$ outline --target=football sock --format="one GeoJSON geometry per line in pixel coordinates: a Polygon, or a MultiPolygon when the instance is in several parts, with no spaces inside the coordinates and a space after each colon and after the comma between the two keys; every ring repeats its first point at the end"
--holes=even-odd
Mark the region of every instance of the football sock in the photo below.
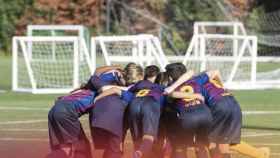
{"type": "Polygon", "coordinates": [[[267,150],[261,150],[258,148],[252,146],[242,141],[240,144],[230,146],[230,149],[238,152],[244,155],[249,156],[253,158],[267,158],[267,155],[269,155],[269,148],[267,152],[267,150]]]}
{"type": "Polygon", "coordinates": [[[208,150],[204,147],[200,147],[196,149],[196,157],[199,158],[209,158],[208,150]]]}
{"type": "Polygon", "coordinates": [[[209,151],[211,158],[222,158],[222,155],[217,147],[215,148],[209,150],[209,151]]]}
{"type": "Polygon", "coordinates": [[[174,158],[187,158],[186,153],[184,149],[175,149],[174,154],[174,158]]]}
{"type": "Polygon", "coordinates": [[[141,145],[139,147],[138,151],[139,151],[143,154],[150,152],[150,151],[152,148],[154,139],[153,136],[149,136],[145,135],[143,138],[141,145]]]}

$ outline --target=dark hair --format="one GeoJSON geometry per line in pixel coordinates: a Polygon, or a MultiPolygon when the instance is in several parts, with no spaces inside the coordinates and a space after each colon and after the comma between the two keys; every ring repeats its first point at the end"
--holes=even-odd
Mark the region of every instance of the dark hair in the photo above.
{"type": "Polygon", "coordinates": [[[79,88],[77,88],[71,91],[70,93],[72,93],[79,90],[89,90],[94,91],[95,89],[91,82],[90,83],[90,79],[87,83],[82,83],[79,88]]]}
{"type": "Polygon", "coordinates": [[[186,65],[184,65],[181,63],[173,63],[169,64],[165,67],[167,74],[171,77],[173,81],[177,81],[175,80],[179,79],[180,76],[187,72],[187,70],[185,66],[186,65]]]}
{"type": "Polygon", "coordinates": [[[160,72],[157,76],[155,80],[155,83],[165,86],[168,86],[171,82],[171,81],[167,73],[168,72],[160,72]]]}
{"type": "Polygon", "coordinates": [[[149,78],[157,76],[160,72],[160,70],[158,66],[154,65],[149,65],[151,66],[147,66],[144,71],[144,75],[145,73],[144,78],[145,80],[149,78]]]}

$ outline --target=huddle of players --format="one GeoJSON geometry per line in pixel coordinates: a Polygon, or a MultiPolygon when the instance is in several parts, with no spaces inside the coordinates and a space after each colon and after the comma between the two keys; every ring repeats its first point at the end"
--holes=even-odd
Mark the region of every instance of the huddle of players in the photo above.
{"type": "Polygon", "coordinates": [[[168,145],[172,147],[171,157],[176,158],[182,158],[186,157],[186,151],[187,147],[194,146],[196,150],[196,156],[199,158],[226,158],[230,157],[229,144],[240,144],[241,126],[241,113],[240,106],[234,98],[231,93],[224,89],[219,72],[217,71],[207,71],[200,74],[194,75],[192,71],[187,71],[186,67],[180,63],[173,63],[166,66],[166,72],[160,72],[159,68],[155,65],[147,66],[144,71],[141,67],[133,63],[129,63],[123,70],[117,66],[111,66],[98,68],[95,73],[85,85],[65,96],[59,97],[50,111],[48,116],[49,122],[49,133],[51,152],[47,157],[52,158],[91,158],[91,152],[90,144],[84,132],[79,119],[83,114],[90,113],[89,117],[91,133],[95,148],[104,150],[103,158],[121,158],[124,138],[126,134],[127,129],[130,129],[134,144],[134,150],[132,158],[150,157],[155,151],[153,146],[157,146],[160,150],[155,157],[163,157],[168,154],[164,150],[168,145]]]}

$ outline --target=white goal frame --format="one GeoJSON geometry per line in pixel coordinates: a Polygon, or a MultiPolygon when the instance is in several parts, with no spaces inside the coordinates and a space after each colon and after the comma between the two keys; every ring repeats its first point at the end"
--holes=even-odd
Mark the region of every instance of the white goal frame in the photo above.
{"type": "MultiPolygon", "coordinates": [[[[91,75],[93,72],[93,67],[90,58],[89,52],[86,47],[85,42],[77,37],[69,37],[71,36],[66,37],[56,36],[47,37],[43,36],[29,37],[24,36],[22,37],[13,37],[13,47],[12,76],[12,90],[20,92],[30,92],[35,94],[46,93],[67,93],[75,88],[79,87],[81,83],[79,77],[80,69],[79,71],[80,62],[86,62],[91,75]],[[73,44],[73,59],[69,62],[73,62],[73,76],[72,85],[67,87],[61,88],[38,88],[37,82],[30,62],[37,62],[33,60],[29,55],[31,50],[28,47],[30,43],[35,44],[32,42],[50,42],[54,43],[59,42],[68,42],[73,44]],[[23,57],[24,63],[27,69],[28,76],[31,87],[23,87],[19,86],[21,81],[19,81],[18,77],[19,73],[18,71],[20,66],[23,65],[18,65],[19,55],[19,49],[21,50],[23,57]],[[80,58],[83,54],[85,56],[85,60],[80,58]],[[83,47],[83,49],[80,48],[83,47]]],[[[56,70],[51,70],[54,71],[56,70]]]]}
{"type": "Polygon", "coordinates": [[[97,46],[99,45],[100,48],[103,56],[105,60],[105,65],[110,65],[114,62],[121,63],[134,62],[144,67],[152,64],[156,64],[157,63],[161,69],[161,70],[165,70],[165,66],[169,63],[162,49],[160,42],[158,38],[152,35],[146,34],[141,34],[139,35],[117,36],[103,36],[93,37],[91,40],[92,59],[93,65],[96,65],[96,60],[97,46]],[[119,42],[130,42],[133,44],[132,51],[131,51],[129,56],[123,55],[111,55],[107,49],[106,48],[106,42],[116,43],[119,42]]]}
{"type": "Polygon", "coordinates": [[[257,59],[257,38],[254,36],[243,36],[237,35],[235,36],[231,35],[211,34],[206,34],[202,35],[198,35],[194,36],[186,53],[183,62],[185,65],[189,62],[193,62],[194,61],[199,62],[199,71],[201,72],[208,69],[206,62],[232,62],[233,66],[228,76],[222,76],[224,80],[226,87],[230,89],[253,89],[257,87],[256,83],[257,59]],[[239,40],[243,40],[242,45],[237,49],[238,53],[237,55],[227,56],[214,56],[216,55],[211,56],[206,54],[206,46],[207,41],[212,39],[224,39],[239,40]],[[234,80],[235,75],[240,64],[242,61],[250,62],[250,74],[247,74],[251,77],[245,81],[238,81],[234,80]],[[250,52],[250,56],[244,56],[246,50],[250,52]]]}
{"type": "Polygon", "coordinates": [[[263,62],[276,61],[280,62],[280,57],[266,57],[258,56],[257,52],[258,48],[258,41],[256,36],[247,35],[244,25],[240,22],[196,22],[194,25],[194,33],[191,41],[184,57],[183,63],[185,64],[191,61],[200,61],[200,71],[207,70],[206,61],[231,61],[234,63],[229,76],[224,79],[226,87],[230,89],[261,89],[276,88],[280,88],[280,78],[268,79],[259,79],[257,67],[258,63],[263,62]],[[206,46],[209,39],[230,39],[234,42],[232,42],[233,55],[225,57],[219,56],[207,56],[205,53],[207,50],[206,46]],[[245,61],[250,61],[251,70],[249,76],[250,74],[250,79],[245,81],[234,81],[235,74],[241,62],[245,61]],[[228,34],[224,33],[212,33],[207,32],[206,27],[215,27],[230,28],[233,32],[228,34]],[[250,56],[243,56],[246,48],[250,52],[250,56]],[[242,42],[237,42],[241,40],[242,42]]]}
{"type": "MultiPolygon", "coordinates": [[[[77,32],[77,36],[79,40],[79,45],[86,45],[86,47],[80,47],[78,48],[82,50],[78,50],[80,51],[84,51],[82,49],[86,49],[90,51],[90,36],[86,27],[82,25],[28,25],[27,28],[27,36],[30,37],[39,36],[35,34],[32,32],[37,31],[48,31],[50,32],[50,37],[69,37],[70,36],[56,34],[56,31],[75,31],[77,32]]],[[[32,59],[32,43],[29,43],[28,46],[28,54],[31,59],[32,59]]],[[[55,60],[55,49],[56,47],[54,42],[52,45],[52,48],[53,60],[55,60]]],[[[49,36],[45,36],[48,37],[49,37],[49,36]]],[[[40,36],[42,35],[38,35],[40,36]]],[[[73,36],[72,34],[71,36],[73,36]]]]}

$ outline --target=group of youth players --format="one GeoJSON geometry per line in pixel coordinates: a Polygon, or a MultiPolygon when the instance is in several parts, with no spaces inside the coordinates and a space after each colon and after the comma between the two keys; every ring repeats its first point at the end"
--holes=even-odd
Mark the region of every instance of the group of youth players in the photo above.
{"type": "Polygon", "coordinates": [[[241,128],[242,116],[239,104],[230,92],[224,89],[219,72],[217,70],[209,71],[194,75],[193,71],[189,70],[181,63],[173,63],[165,66],[166,72],[160,72],[160,69],[154,65],[148,66],[144,69],[140,66],[130,62],[123,70],[120,66],[107,66],[97,68],[95,72],[86,84],[66,95],[58,98],[48,114],[49,136],[51,151],[46,158],[92,158],[91,148],[90,143],[86,136],[79,119],[83,114],[89,114],[89,118],[91,134],[95,149],[104,149],[103,158],[119,158],[123,157],[123,144],[126,134],[129,128],[134,145],[134,151],[130,158],[155,157],[162,158],[166,157],[179,158],[187,158],[186,149],[189,147],[194,147],[197,158],[230,158],[230,146],[236,144],[235,149],[240,152],[258,158],[266,158],[264,153],[244,143],[240,143],[241,128]]]}

